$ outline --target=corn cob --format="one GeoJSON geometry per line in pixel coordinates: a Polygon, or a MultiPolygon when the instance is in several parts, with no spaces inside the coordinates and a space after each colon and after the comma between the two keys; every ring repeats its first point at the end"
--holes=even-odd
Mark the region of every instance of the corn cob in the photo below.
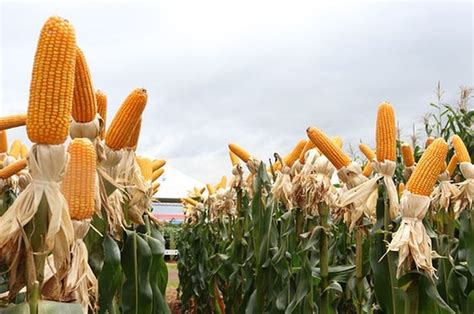
{"type": "Polygon", "coordinates": [[[300,154],[299,159],[300,163],[303,164],[305,163],[305,156],[308,151],[316,147],[312,141],[310,140],[306,142],[305,146],[300,154]]]}
{"type": "Polygon", "coordinates": [[[2,130],[1,132],[0,130],[0,153],[7,153],[8,149],[8,141],[6,131],[2,130]]]}
{"type": "Polygon", "coordinates": [[[342,149],[343,145],[343,141],[341,137],[339,136],[334,136],[333,138],[332,136],[332,141],[338,148],[342,149]]]}
{"type": "Polygon", "coordinates": [[[430,136],[430,137],[427,138],[425,144],[425,149],[429,147],[435,139],[435,138],[430,136]]]}
{"type": "Polygon", "coordinates": [[[19,114],[15,115],[12,115],[8,116],[0,117],[0,131],[16,127],[22,126],[26,124],[27,115],[23,114],[19,114]]]}
{"type": "Polygon", "coordinates": [[[105,141],[107,146],[112,149],[117,150],[126,147],[129,142],[130,137],[140,118],[147,102],[147,94],[145,89],[136,89],[130,93],[119,109],[106,133],[105,141]]]}
{"type": "Polygon", "coordinates": [[[363,171],[363,173],[362,173],[365,177],[369,177],[372,173],[372,170],[371,161],[368,161],[365,165],[363,171]]]}
{"type": "Polygon", "coordinates": [[[298,159],[306,144],[307,140],[300,140],[289,154],[285,156],[283,160],[286,166],[291,167],[294,163],[298,159]]]}
{"type": "Polygon", "coordinates": [[[195,188],[194,186],[193,191],[196,196],[200,196],[201,194],[200,190],[196,187],[195,188]]]}
{"type": "Polygon", "coordinates": [[[151,180],[152,176],[153,169],[152,168],[152,163],[150,159],[146,158],[141,158],[137,157],[136,160],[139,167],[140,167],[141,173],[146,182],[147,181],[151,180]]]}
{"type": "Polygon", "coordinates": [[[442,138],[438,138],[425,150],[408,182],[406,186],[407,190],[414,194],[428,196],[432,193],[435,184],[438,176],[443,168],[448,150],[448,147],[446,143],[442,138]]]}
{"type": "Polygon", "coordinates": [[[402,182],[401,181],[398,188],[398,192],[399,198],[400,198],[405,190],[405,184],[402,182]]]}
{"type": "Polygon", "coordinates": [[[21,149],[20,152],[20,157],[22,158],[26,158],[28,153],[28,147],[24,144],[22,143],[21,149]]]}
{"type": "Polygon", "coordinates": [[[160,185],[160,183],[156,182],[155,181],[152,185],[152,190],[154,191],[158,189],[160,185]]]}
{"type": "Polygon", "coordinates": [[[236,144],[232,144],[232,142],[229,146],[230,151],[232,152],[240,159],[244,162],[248,162],[251,156],[248,152],[241,147],[236,144]]]}
{"type": "Polygon", "coordinates": [[[152,170],[155,171],[163,167],[166,163],[166,161],[164,160],[158,159],[160,160],[154,160],[152,163],[152,170]]]}
{"type": "Polygon", "coordinates": [[[107,114],[107,97],[102,91],[98,90],[95,93],[96,102],[97,106],[97,112],[101,117],[103,121],[103,125],[104,127],[101,132],[100,134],[100,138],[104,140],[107,114]]]}
{"type": "Polygon", "coordinates": [[[396,161],[396,133],[395,116],[393,108],[391,104],[385,102],[380,104],[378,109],[376,127],[376,143],[377,159],[380,163],[386,160],[396,161]]]}
{"type": "Polygon", "coordinates": [[[28,136],[32,142],[40,144],[62,144],[66,139],[69,133],[69,128],[74,89],[74,79],[76,52],[75,34],[72,25],[66,20],[53,16],[44,24],[39,40],[35,57],[30,90],[28,113],[26,124],[28,136]]]}
{"type": "Polygon", "coordinates": [[[239,159],[230,149],[229,151],[229,155],[231,160],[232,166],[234,166],[238,164],[239,164],[239,159]]]}
{"type": "Polygon", "coordinates": [[[447,169],[448,165],[447,165],[446,161],[443,161],[442,166],[440,170],[440,174],[444,173],[447,169]]]}
{"type": "Polygon", "coordinates": [[[453,145],[458,159],[460,163],[462,162],[466,162],[471,163],[471,159],[468,151],[464,143],[461,138],[457,135],[453,135],[451,139],[452,145],[453,145]]]}
{"type": "Polygon", "coordinates": [[[314,127],[309,127],[307,131],[308,136],[310,139],[316,146],[328,159],[338,170],[343,167],[348,166],[351,162],[350,158],[338,147],[329,139],[327,135],[320,130],[314,127]]]}
{"type": "Polygon", "coordinates": [[[359,146],[360,151],[363,153],[370,163],[372,161],[376,158],[376,155],[374,151],[367,145],[362,143],[360,143],[359,146]]]}
{"type": "Polygon", "coordinates": [[[402,157],[405,167],[411,167],[413,166],[415,162],[414,159],[414,155],[411,146],[407,143],[403,143],[401,146],[402,157]]]}
{"type": "Polygon", "coordinates": [[[7,179],[13,175],[14,175],[26,167],[27,165],[26,159],[21,159],[16,161],[1,169],[0,170],[0,179],[7,179]]]}
{"type": "Polygon", "coordinates": [[[206,184],[207,190],[208,190],[208,194],[211,195],[215,194],[215,190],[213,186],[210,184],[206,184]]]}
{"type": "Polygon", "coordinates": [[[9,155],[17,159],[19,159],[21,155],[21,151],[23,144],[20,140],[17,139],[12,142],[9,152],[9,155]]]}
{"type": "Polygon", "coordinates": [[[227,184],[227,180],[226,176],[222,176],[220,182],[218,184],[218,188],[225,189],[227,184]]]}
{"type": "Polygon", "coordinates": [[[195,206],[199,203],[198,202],[190,198],[183,198],[182,201],[191,205],[195,206]]]}
{"type": "Polygon", "coordinates": [[[151,181],[152,179],[152,183],[153,182],[159,178],[164,172],[164,170],[165,169],[161,168],[155,171],[153,171],[151,181]]]}
{"type": "Polygon", "coordinates": [[[448,165],[447,169],[446,169],[450,176],[452,176],[453,175],[459,161],[457,155],[458,154],[454,154],[451,158],[448,165]]]}
{"type": "Polygon", "coordinates": [[[131,148],[135,150],[137,146],[140,134],[141,128],[142,119],[140,118],[134,128],[131,135],[130,136],[127,144],[126,147],[131,148]]]}
{"type": "Polygon", "coordinates": [[[75,138],[69,145],[68,150],[70,157],[61,187],[62,192],[66,199],[69,207],[69,211],[71,219],[80,220],[91,218],[95,210],[96,173],[96,155],[94,147],[91,141],[85,138],[75,138]]]}
{"type": "Polygon", "coordinates": [[[90,72],[84,55],[81,49],[77,46],[76,53],[75,71],[74,92],[72,110],[72,117],[77,122],[83,123],[92,121],[96,117],[97,108],[96,99],[94,93],[94,89],[92,84],[90,72]]]}

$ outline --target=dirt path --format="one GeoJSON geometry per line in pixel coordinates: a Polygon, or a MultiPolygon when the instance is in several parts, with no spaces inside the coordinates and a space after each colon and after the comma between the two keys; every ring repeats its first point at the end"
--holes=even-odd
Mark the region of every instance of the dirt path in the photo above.
{"type": "Polygon", "coordinates": [[[180,303],[178,298],[177,289],[179,284],[179,280],[177,267],[176,263],[167,263],[168,269],[168,283],[166,291],[166,300],[170,308],[171,312],[176,314],[181,313],[180,308],[180,303]]]}

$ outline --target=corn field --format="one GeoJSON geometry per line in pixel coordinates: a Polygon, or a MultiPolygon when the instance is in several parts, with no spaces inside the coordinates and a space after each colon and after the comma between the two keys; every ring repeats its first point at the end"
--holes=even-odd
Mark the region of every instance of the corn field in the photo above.
{"type": "MultiPolygon", "coordinates": [[[[396,106],[384,101],[374,113],[375,148],[359,143],[362,158],[344,151],[342,137],[330,137],[321,129],[311,126],[288,154],[260,157],[235,144],[229,144],[231,178],[223,176],[218,184],[194,189],[182,200],[185,220],[177,234],[179,289],[182,313],[474,313],[474,168],[471,157],[474,149],[474,111],[469,108],[470,89],[463,88],[457,105],[434,103],[424,121],[426,142],[420,143],[415,133],[409,142],[403,141],[397,128],[396,106]]],[[[136,88],[129,93],[111,121],[107,121],[107,95],[95,89],[85,55],[77,44],[75,31],[70,21],[53,15],[44,24],[39,37],[33,65],[27,113],[0,117],[0,313],[171,313],[164,296],[169,274],[164,260],[165,244],[162,225],[152,213],[153,196],[160,187],[156,180],[164,173],[165,160],[138,156],[136,152],[148,97],[145,88],[136,88]],[[8,129],[23,127],[33,145],[28,147],[17,139],[8,145],[8,129]]]]}

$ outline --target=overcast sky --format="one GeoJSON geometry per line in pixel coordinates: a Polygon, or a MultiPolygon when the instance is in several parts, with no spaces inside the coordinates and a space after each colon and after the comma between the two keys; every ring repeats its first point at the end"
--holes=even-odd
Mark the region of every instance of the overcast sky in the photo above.
{"type": "MultiPolygon", "coordinates": [[[[335,6],[328,6],[290,1],[283,5],[274,2],[236,1],[231,5],[218,1],[157,1],[153,3],[101,2],[1,2],[1,114],[25,113],[27,108],[31,70],[36,44],[42,25],[49,15],[57,14],[71,21],[76,31],[78,44],[84,52],[93,76],[94,87],[103,90],[109,98],[108,117],[109,122],[127,94],[137,86],[148,89],[149,101],[145,112],[138,152],[153,158],[165,158],[174,167],[203,182],[217,182],[220,175],[231,172],[227,149],[228,142],[237,142],[259,158],[266,159],[275,151],[285,154],[300,139],[304,137],[307,126],[317,126],[331,135],[340,135],[345,139],[345,149],[361,140],[373,145],[376,108],[379,103],[386,100],[392,102],[405,137],[409,136],[413,122],[419,123],[435,97],[433,93],[436,83],[440,80],[446,93],[446,100],[454,103],[461,85],[473,86],[473,3],[421,2],[348,4],[335,6]]],[[[25,128],[9,132],[9,138],[20,138],[28,142],[25,128]]]]}

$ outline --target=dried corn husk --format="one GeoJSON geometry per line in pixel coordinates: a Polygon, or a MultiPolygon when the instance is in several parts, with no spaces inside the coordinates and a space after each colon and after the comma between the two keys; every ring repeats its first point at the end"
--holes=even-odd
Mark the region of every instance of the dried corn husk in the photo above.
{"type": "Polygon", "coordinates": [[[277,176],[271,191],[273,195],[273,199],[277,202],[281,202],[284,206],[286,210],[293,208],[293,204],[291,199],[292,185],[290,173],[291,173],[291,168],[285,165],[281,170],[277,172],[277,176]]]}
{"type": "Polygon", "coordinates": [[[447,212],[451,204],[451,199],[455,197],[459,194],[459,190],[450,180],[450,174],[446,171],[438,176],[439,184],[434,190],[431,196],[433,207],[436,211],[443,210],[447,212]]]}
{"type": "Polygon", "coordinates": [[[459,168],[461,172],[465,178],[465,181],[457,184],[459,190],[459,194],[455,197],[454,202],[453,209],[457,216],[465,209],[467,208],[472,210],[472,208],[474,197],[474,165],[468,162],[460,162],[459,168]]]}

